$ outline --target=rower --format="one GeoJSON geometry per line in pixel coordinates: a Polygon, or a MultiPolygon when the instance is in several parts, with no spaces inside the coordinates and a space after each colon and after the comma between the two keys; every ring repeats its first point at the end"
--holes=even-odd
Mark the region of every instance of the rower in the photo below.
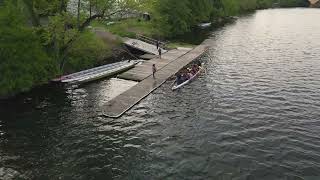
{"type": "Polygon", "coordinates": [[[184,77],[185,75],[185,81],[189,80],[191,77],[189,72],[185,72],[184,77]]]}
{"type": "Polygon", "coordinates": [[[185,72],[181,72],[181,83],[182,83],[187,80],[188,80],[188,77],[186,73],[185,72]]]}
{"type": "Polygon", "coordinates": [[[176,76],[176,82],[178,86],[180,84],[183,83],[182,77],[180,73],[179,72],[176,76]]]}
{"type": "Polygon", "coordinates": [[[193,75],[197,73],[198,69],[198,66],[195,64],[193,64],[191,71],[191,72],[193,75]]]}

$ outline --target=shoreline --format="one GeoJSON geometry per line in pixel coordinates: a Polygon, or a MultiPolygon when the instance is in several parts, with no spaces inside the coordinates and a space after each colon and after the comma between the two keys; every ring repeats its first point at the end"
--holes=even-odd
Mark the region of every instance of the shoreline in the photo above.
{"type": "MultiPolygon", "coordinates": [[[[123,47],[121,40],[123,37],[113,34],[105,30],[104,28],[100,29],[102,27],[93,27],[92,31],[97,37],[106,43],[115,43],[110,49],[113,53],[109,55],[111,56],[106,57],[102,60],[96,65],[92,66],[92,68],[117,62],[127,58],[133,58],[126,51],[123,47]],[[97,28],[101,32],[97,33],[97,28]],[[104,36],[107,34],[108,37],[104,36]]],[[[39,84],[35,85],[30,89],[10,94],[4,96],[0,96],[0,101],[4,101],[16,98],[19,98],[19,96],[28,96],[26,95],[44,87],[49,87],[53,86],[50,80],[56,77],[52,77],[49,81],[39,84]]],[[[176,49],[180,47],[192,48],[193,49],[202,44],[206,39],[209,35],[204,35],[207,37],[202,37],[201,43],[187,43],[179,38],[172,39],[168,38],[163,40],[170,42],[166,45],[169,50],[176,49]]],[[[211,24],[211,26],[207,28],[201,30],[205,31],[210,32],[216,28],[219,28],[230,22],[235,19],[229,17],[227,18],[221,18],[221,20],[211,24]]],[[[69,71],[69,72],[62,74],[65,75],[79,71],[69,71]]],[[[197,33],[192,31],[188,33],[197,33]]],[[[84,70],[89,68],[79,70],[84,70]]],[[[52,88],[56,88],[55,86],[52,88]]]]}

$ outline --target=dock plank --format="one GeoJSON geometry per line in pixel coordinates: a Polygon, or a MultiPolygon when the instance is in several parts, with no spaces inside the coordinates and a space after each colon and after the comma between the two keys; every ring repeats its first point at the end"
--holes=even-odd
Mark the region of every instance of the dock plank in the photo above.
{"type": "Polygon", "coordinates": [[[156,89],[166,82],[166,80],[176,73],[181,69],[203,54],[207,50],[207,46],[203,45],[200,45],[186,54],[176,59],[165,66],[156,73],[156,77],[155,79],[151,76],[149,76],[145,79],[130,89],[121,94],[105,104],[103,108],[104,115],[108,117],[117,118],[121,116],[139,102],[151,93],[156,89]]]}
{"type": "Polygon", "coordinates": [[[189,52],[192,49],[175,49],[169,51],[164,54],[163,55],[161,59],[157,58],[152,59],[147,61],[145,61],[141,64],[137,65],[133,68],[119,75],[118,74],[118,78],[127,79],[125,80],[141,81],[143,80],[152,74],[152,64],[155,64],[158,71],[176,59],[189,52]]]}

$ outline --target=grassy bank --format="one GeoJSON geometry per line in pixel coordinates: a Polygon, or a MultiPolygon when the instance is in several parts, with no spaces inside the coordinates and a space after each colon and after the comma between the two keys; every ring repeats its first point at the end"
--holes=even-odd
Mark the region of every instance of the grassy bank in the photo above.
{"type": "Polygon", "coordinates": [[[145,21],[138,18],[131,18],[129,19],[123,20],[115,22],[110,22],[99,20],[94,21],[91,25],[94,28],[101,28],[108,32],[109,32],[120,37],[124,37],[135,38],[138,36],[136,35],[142,35],[156,39],[161,39],[159,40],[167,41],[167,48],[172,49],[179,47],[190,47],[190,48],[195,46],[195,44],[186,43],[174,38],[170,37],[162,31],[154,27],[154,22],[152,21],[145,21]]]}
{"type": "Polygon", "coordinates": [[[136,34],[140,34],[151,37],[155,37],[159,34],[161,34],[161,32],[153,27],[153,23],[150,21],[144,21],[137,18],[130,18],[132,19],[127,19],[119,21],[113,22],[111,22],[99,20],[94,21],[92,24],[93,27],[101,27],[110,32],[116,35],[123,37],[132,37],[132,38],[136,37],[136,34]]]}

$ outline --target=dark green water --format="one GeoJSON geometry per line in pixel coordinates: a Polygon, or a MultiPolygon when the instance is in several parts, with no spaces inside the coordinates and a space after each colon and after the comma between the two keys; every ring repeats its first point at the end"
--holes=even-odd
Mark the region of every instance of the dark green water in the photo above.
{"type": "Polygon", "coordinates": [[[101,106],[115,94],[117,90],[128,85],[126,81],[105,80],[72,89],[62,90],[47,88],[37,90],[18,98],[0,102],[0,179],[18,177],[25,179],[168,179],[175,179],[261,180],[281,180],[320,179],[320,22],[320,9],[275,9],[259,11],[241,18],[233,23],[212,32],[204,43],[210,46],[208,53],[201,58],[205,63],[207,72],[180,91],[172,92],[170,86],[172,82],[168,82],[119,119],[109,119],[101,116],[101,106]]]}

